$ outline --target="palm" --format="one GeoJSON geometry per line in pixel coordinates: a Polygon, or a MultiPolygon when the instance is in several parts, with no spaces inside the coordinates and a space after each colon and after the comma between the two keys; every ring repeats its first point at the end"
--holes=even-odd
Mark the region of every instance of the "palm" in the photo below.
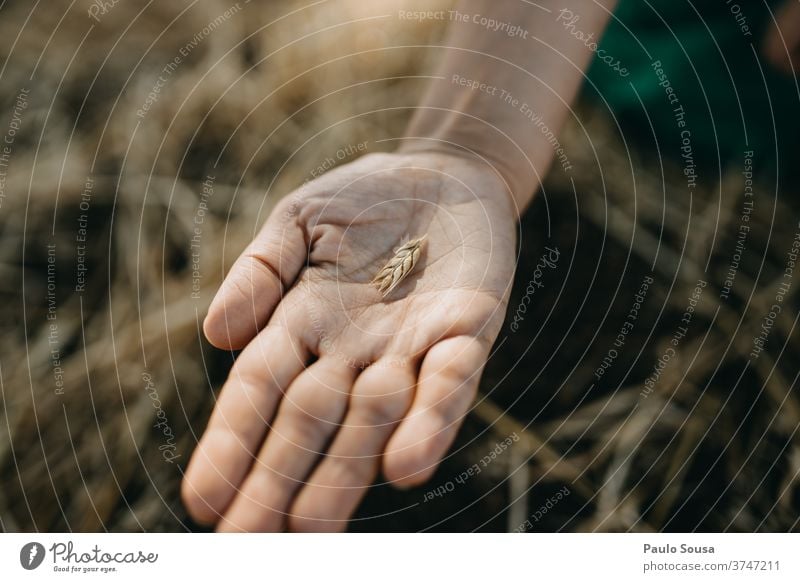
{"type": "Polygon", "coordinates": [[[299,319],[291,323],[300,327],[315,327],[330,349],[355,362],[371,363],[384,353],[410,356],[419,353],[458,324],[460,333],[496,336],[508,285],[513,274],[513,230],[496,231],[503,218],[487,214],[498,209],[497,192],[472,192],[454,176],[463,175],[462,161],[449,161],[450,167],[432,167],[428,160],[425,169],[416,160],[392,160],[398,167],[388,167],[384,156],[364,160],[366,168],[351,166],[331,176],[333,191],[324,188],[321,195],[310,195],[308,205],[313,208],[305,219],[312,244],[307,267],[283,303],[299,319]],[[385,299],[369,282],[404,239],[427,235],[425,250],[413,273],[385,299]],[[370,174],[371,164],[382,168],[375,174],[370,174]]]}
{"type": "Polygon", "coordinates": [[[455,430],[472,400],[481,368],[502,322],[514,268],[514,214],[499,180],[490,172],[453,156],[419,154],[411,156],[379,155],[367,157],[323,176],[283,202],[264,232],[265,239],[246,254],[248,269],[240,267],[233,291],[219,294],[233,303],[210,312],[206,327],[210,339],[219,345],[236,347],[269,322],[238,360],[198,453],[193,461],[184,494],[194,515],[212,522],[223,515],[222,529],[280,529],[287,525],[295,529],[340,529],[380,467],[388,478],[402,485],[426,480],[451,443],[455,430]],[[385,297],[369,282],[405,239],[426,235],[426,247],[412,273],[385,297]],[[264,257],[253,257],[268,246],[282,248],[268,266],[264,257]],[[261,381],[274,395],[253,394],[253,384],[261,381]]]}

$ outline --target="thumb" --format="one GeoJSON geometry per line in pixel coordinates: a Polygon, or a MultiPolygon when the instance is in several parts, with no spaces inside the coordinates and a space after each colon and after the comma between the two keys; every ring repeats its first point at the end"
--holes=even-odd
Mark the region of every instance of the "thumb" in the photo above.
{"type": "Polygon", "coordinates": [[[298,220],[298,200],[294,197],[287,197],[276,205],[259,233],[233,265],[212,302],[204,323],[204,332],[211,344],[224,349],[239,349],[245,346],[266,324],[284,294],[293,284],[306,261],[307,253],[305,238],[298,220]]]}

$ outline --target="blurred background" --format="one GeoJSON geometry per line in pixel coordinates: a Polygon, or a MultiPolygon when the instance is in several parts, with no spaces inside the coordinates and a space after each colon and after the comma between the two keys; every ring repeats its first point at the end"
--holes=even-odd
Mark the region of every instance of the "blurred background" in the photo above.
{"type": "MultiPolygon", "coordinates": [[[[3,0],[0,7],[0,308],[4,332],[0,338],[0,525],[3,531],[195,531],[179,501],[180,478],[235,355],[208,346],[200,331],[203,315],[226,270],[260,226],[275,201],[325,168],[386,147],[380,140],[401,134],[441,53],[428,46],[441,40],[446,21],[404,21],[398,10],[452,8],[452,2],[240,0],[53,2],[3,0]]],[[[569,175],[554,170],[521,223],[519,266],[508,317],[483,379],[480,397],[433,482],[403,493],[379,484],[372,488],[350,528],[354,531],[788,531],[798,529],[800,455],[797,324],[799,275],[791,276],[798,234],[797,113],[800,96],[795,79],[770,70],[730,12],[678,3],[641,16],[624,1],[604,43],[630,65],[631,77],[623,81],[596,62],[561,140],[574,169],[569,175]],[[676,139],[674,114],[649,66],[657,58],[664,63],[694,125],[695,187],[676,139]],[[540,259],[555,244],[561,253],[556,268],[541,269],[540,259]],[[669,36],[680,21],[688,28],[682,37],[669,36]],[[477,462],[483,470],[464,479],[463,472],[477,462]],[[514,444],[492,455],[507,438],[514,444]],[[642,32],[634,43],[627,28],[642,32]]],[[[771,3],[746,8],[755,36],[767,25],[771,3]]]]}

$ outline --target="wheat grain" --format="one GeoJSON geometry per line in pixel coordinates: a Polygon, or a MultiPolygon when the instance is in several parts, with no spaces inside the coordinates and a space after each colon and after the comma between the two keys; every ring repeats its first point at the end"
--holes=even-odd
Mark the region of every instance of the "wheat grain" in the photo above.
{"type": "Polygon", "coordinates": [[[375,285],[382,294],[385,297],[405,279],[411,272],[418,262],[427,235],[423,235],[422,237],[410,240],[402,245],[396,250],[394,255],[378,273],[370,283],[375,285]]]}

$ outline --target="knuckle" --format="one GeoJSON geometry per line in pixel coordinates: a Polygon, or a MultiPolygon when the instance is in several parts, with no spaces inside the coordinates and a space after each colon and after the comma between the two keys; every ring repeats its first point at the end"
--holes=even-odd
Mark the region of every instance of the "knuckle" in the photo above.
{"type": "Polygon", "coordinates": [[[441,377],[440,381],[432,382],[427,388],[426,400],[430,403],[427,412],[436,415],[449,424],[459,419],[465,414],[474,398],[477,388],[477,382],[469,380],[458,383],[441,377]]]}
{"type": "Polygon", "coordinates": [[[276,291],[281,292],[286,285],[285,276],[281,271],[280,264],[278,267],[274,266],[265,251],[260,249],[251,248],[243,254],[238,271],[238,278],[242,287],[249,297],[258,290],[257,287],[261,285],[275,288],[276,291]]]}
{"type": "Polygon", "coordinates": [[[297,214],[296,212],[297,221],[302,225],[313,225],[318,222],[327,208],[330,202],[329,196],[323,194],[319,192],[312,192],[297,200],[297,214]]]}
{"type": "Polygon", "coordinates": [[[296,415],[302,420],[311,419],[324,419],[333,420],[339,417],[340,406],[338,401],[343,399],[346,395],[338,393],[336,388],[310,382],[302,390],[290,391],[288,395],[287,410],[296,415]]]}
{"type": "Polygon", "coordinates": [[[334,428],[334,424],[339,422],[344,412],[343,408],[346,404],[346,398],[326,398],[325,390],[321,390],[310,394],[311,398],[291,393],[287,394],[282,411],[287,426],[286,433],[287,439],[293,439],[301,443],[316,442],[326,438],[334,428]]]}
{"type": "Polygon", "coordinates": [[[285,412],[289,427],[285,432],[284,438],[290,443],[300,447],[309,446],[304,443],[317,442],[326,437],[330,430],[330,423],[325,419],[311,411],[294,406],[285,412]]]}
{"type": "Polygon", "coordinates": [[[406,399],[398,397],[395,395],[379,395],[369,396],[363,395],[358,397],[354,397],[354,406],[357,406],[361,416],[369,423],[375,426],[379,426],[396,423],[405,414],[407,407],[406,399]]]}
{"type": "MultiPolygon", "coordinates": [[[[238,415],[241,410],[256,411],[262,408],[267,396],[268,373],[253,369],[254,366],[234,365],[228,379],[223,387],[223,391],[227,391],[232,394],[225,393],[220,397],[215,410],[222,413],[223,408],[219,405],[223,397],[235,395],[237,401],[234,409],[238,415]]],[[[230,418],[230,422],[234,422],[236,418],[230,418]]]]}
{"type": "Polygon", "coordinates": [[[452,428],[461,422],[466,414],[469,407],[470,400],[456,396],[450,396],[435,405],[428,412],[435,421],[435,425],[440,427],[442,432],[452,428]]]}
{"type": "Polygon", "coordinates": [[[359,458],[355,459],[332,456],[326,459],[328,465],[327,469],[330,473],[331,482],[348,487],[357,487],[369,485],[377,475],[379,464],[378,458],[359,458]]]}
{"type": "Polygon", "coordinates": [[[221,307],[226,308],[230,305],[238,305],[242,304],[246,305],[251,301],[255,291],[255,287],[252,275],[252,271],[241,262],[239,266],[230,272],[223,285],[223,290],[226,295],[231,294],[233,301],[228,301],[221,307]]]}

